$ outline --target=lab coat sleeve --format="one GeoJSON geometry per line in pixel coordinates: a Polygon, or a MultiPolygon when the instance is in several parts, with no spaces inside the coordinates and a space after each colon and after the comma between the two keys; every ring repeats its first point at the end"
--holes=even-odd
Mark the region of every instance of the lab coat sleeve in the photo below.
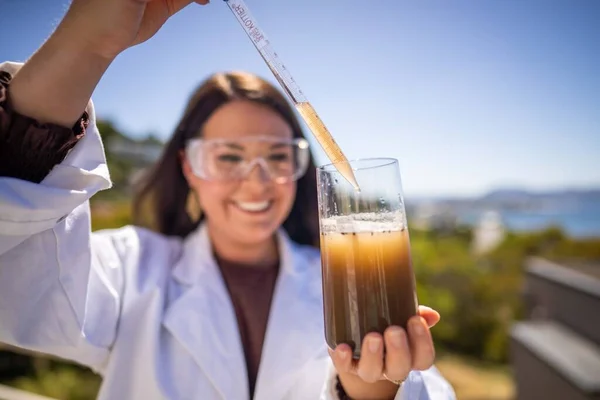
{"type": "MultiPolygon", "coordinates": [[[[451,386],[441,375],[434,366],[429,369],[424,371],[412,371],[406,380],[399,388],[394,400],[456,400],[455,394],[451,386]]],[[[339,400],[335,389],[337,372],[330,360],[325,384],[319,400],[339,400]]]]}
{"type": "Polygon", "coordinates": [[[101,139],[95,123],[94,107],[90,101],[88,108],[90,122],[87,132],[60,164],[55,166],[40,184],[7,177],[0,177],[0,342],[73,360],[99,371],[107,360],[111,345],[114,340],[121,307],[120,301],[123,282],[118,243],[110,234],[90,234],[89,198],[98,191],[109,188],[111,184],[101,139]]]}

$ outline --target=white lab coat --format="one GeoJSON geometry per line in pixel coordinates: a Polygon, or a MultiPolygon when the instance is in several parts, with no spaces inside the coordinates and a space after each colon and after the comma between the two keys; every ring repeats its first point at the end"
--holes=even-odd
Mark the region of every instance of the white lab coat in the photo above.
{"type": "MultiPolygon", "coordinates": [[[[197,400],[243,400],[249,397],[244,357],[233,308],[211,252],[206,228],[202,226],[185,240],[170,238],[135,227],[90,233],[89,198],[98,191],[110,187],[110,180],[100,137],[96,127],[93,105],[89,102],[90,124],[87,133],[62,163],[56,166],[40,185],[0,176],[0,341],[72,360],[90,367],[103,376],[99,399],[108,400],[197,400]]],[[[255,391],[255,400],[275,400],[336,399],[334,384],[335,373],[324,341],[319,256],[316,250],[293,243],[283,232],[278,232],[282,264],[274,294],[255,391]]],[[[434,367],[424,372],[412,372],[395,399],[428,400],[454,399],[454,392],[434,367]]],[[[2,64],[1,68],[13,73],[15,65],[2,64]]]]}

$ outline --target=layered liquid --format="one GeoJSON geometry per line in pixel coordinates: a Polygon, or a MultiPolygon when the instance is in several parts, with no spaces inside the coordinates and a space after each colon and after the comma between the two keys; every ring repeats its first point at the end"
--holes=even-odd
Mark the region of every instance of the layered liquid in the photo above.
{"type": "Polygon", "coordinates": [[[416,290],[411,260],[408,230],[390,230],[376,229],[370,232],[335,232],[335,228],[322,231],[321,240],[325,325],[327,343],[332,349],[343,342],[353,347],[355,357],[360,357],[360,346],[365,335],[373,331],[381,333],[390,325],[397,325],[405,327],[409,318],[417,314],[416,290]]]}

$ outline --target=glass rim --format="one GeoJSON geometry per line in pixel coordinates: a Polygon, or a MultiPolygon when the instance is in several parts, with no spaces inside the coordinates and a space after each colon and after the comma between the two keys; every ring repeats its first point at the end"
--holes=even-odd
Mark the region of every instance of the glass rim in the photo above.
{"type": "MultiPolygon", "coordinates": [[[[348,162],[352,167],[352,171],[357,171],[373,169],[380,168],[396,164],[399,164],[399,160],[395,158],[391,157],[373,157],[369,158],[360,158],[348,160],[348,162]],[[373,162],[373,165],[359,166],[355,167],[352,163],[361,163],[364,162],[373,162]]],[[[337,170],[336,165],[342,164],[344,162],[334,162],[319,166],[317,169],[318,172],[336,172],[337,170]]]]}

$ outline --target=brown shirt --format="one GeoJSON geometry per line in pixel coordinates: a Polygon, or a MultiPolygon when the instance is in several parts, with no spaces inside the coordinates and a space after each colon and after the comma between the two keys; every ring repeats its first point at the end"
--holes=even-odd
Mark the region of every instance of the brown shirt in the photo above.
{"type": "Polygon", "coordinates": [[[272,299],[279,268],[278,265],[257,267],[238,264],[222,260],[217,257],[217,261],[231,298],[236,315],[240,336],[244,350],[247,369],[250,396],[253,397],[257,377],[272,299]]]}
{"type": "MultiPolygon", "coordinates": [[[[85,111],[72,129],[52,124],[42,124],[33,119],[15,112],[10,106],[8,88],[11,78],[9,73],[0,70],[0,176],[11,177],[38,183],[42,181],[54,166],[62,162],[68,153],[84,135],[88,125],[88,115],[85,111]]],[[[250,394],[253,398],[254,391],[274,288],[279,269],[277,265],[257,268],[236,264],[222,260],[217,260],[234,306],[247,366],[250,394]]]]}

